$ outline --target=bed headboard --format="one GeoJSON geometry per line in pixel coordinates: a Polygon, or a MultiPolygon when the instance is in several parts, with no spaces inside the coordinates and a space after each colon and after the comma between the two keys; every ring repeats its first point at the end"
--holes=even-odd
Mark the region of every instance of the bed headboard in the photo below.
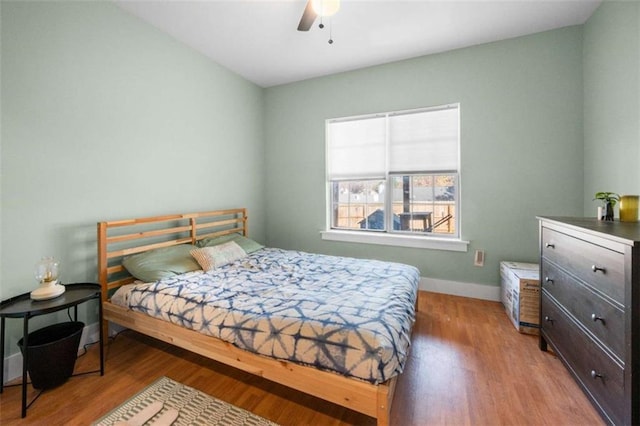
{"type": "Polygon", "coordinates": [[[194,244],[201,239],[235,233],[248,234],[246,208],[171,215],[112,221],[98,222],[97,227],[98,251],[98,271],[99,281],[102,287],[102,300],[107,301],[111,290],[135,280],[122,265],[123,258],[128,255],[139,253],[158,248],[188,243],[194,244]]]}

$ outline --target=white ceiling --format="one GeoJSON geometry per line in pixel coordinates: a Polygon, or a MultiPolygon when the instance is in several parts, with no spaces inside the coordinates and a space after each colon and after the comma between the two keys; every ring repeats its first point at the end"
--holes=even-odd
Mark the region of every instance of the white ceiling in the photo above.
{"type": "Polygon", "coordinates": [[[327,21],[324,29],[317,28],[318,19],[309,32],[296,31],[307,0],[115,0],[120,7],[148,22],[249,80],[263,87],[267,87],[360,68],[539,32],[584,23],[600,4],[602,0],[467,0],[415,0],[411,1],[343,0],[340,11],[327,21]],[[328,44],[330,25],[334,44],[328,44]]]}

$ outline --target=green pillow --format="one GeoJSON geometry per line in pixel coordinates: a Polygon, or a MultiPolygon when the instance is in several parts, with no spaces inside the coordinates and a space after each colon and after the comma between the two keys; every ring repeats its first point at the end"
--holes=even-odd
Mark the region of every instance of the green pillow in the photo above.
{"type": "Polygon", "coordinates": [[[248,238],[236,233],[232,233],[234,234],[229,234],[211,238],[206,238],[202,240],[198,241],[197,246],[201,248],[204,247],[209,247],[219,245],[228,242],[233,241],[237,244],[248,254],[252,253],[265,247],[264,246],[248,238]]]}
{"type": "Polygon", "coordinates": [[[146,282],[153,282],[163,278],[171,277],[176,275],[202,269],[189,252],[197,247],[188,243],[169,247],[156,249],[126,257],[123,261],[123,265],[131,275],[140,280],[146,282]]]}

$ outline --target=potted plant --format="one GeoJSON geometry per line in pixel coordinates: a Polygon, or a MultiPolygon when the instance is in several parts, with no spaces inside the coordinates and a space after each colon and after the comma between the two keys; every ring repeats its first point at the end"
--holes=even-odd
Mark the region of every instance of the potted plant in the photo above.
{"type": "Polygon", "coordinates": [[[620,196],[616,193],[610,192],[596,192],[594,200],[600,200],[604,202],[605,213],[604,220],[610,221],[614,220],[613,208],[618,201],[620,200],[620,196]]]}

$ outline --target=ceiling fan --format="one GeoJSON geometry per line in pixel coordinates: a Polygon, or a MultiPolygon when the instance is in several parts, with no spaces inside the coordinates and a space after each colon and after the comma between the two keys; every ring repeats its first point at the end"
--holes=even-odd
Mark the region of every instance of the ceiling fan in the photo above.
{"type": "MultiPolygon", "coordinates": [[[[340,6],[340,0],[308,0],[298,26],[298,31],[308,31],[311,27],[318,16],[322,18],[331,16],[339,10],[340,6]]],[[[323,24],[321,23],[319,28],[323,28],[323,24]]]]}

